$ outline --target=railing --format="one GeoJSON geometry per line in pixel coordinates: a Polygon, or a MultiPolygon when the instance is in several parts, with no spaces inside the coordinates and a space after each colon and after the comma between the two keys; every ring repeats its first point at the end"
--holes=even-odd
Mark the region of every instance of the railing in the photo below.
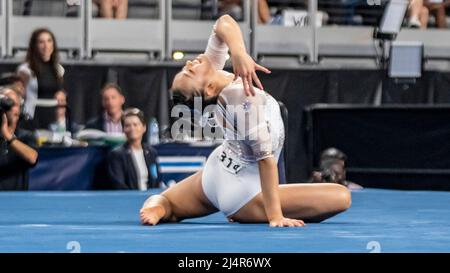
{"type": "MultiPolygon", "coordinates": [[[[252,25],[253,33],[252,42],[253,57],[256,58],[267,55],[302,56],[307,56],[310,62],[317,62],[317,55],[315,41],[315,33],[316,25],[311,23],[302,26],[288,27],[277,25],[258,24],[258,4],[257,6],[258,0],[252,0],[252,25]]],[[[308,10],[309,22],[316,22],[317,0],[308,0],[308,10]]]]}
{"type": "MultiPolygon", "coordinates": [[[[174,51],[183,51],[193,53],[201,52],[205,49],[209,35],[211,34],[212,25],[211,21],[188,20],[177,19],[172,17],[173,11],[172,4],[173,0],[167,0],[167,14],[166,12],[167,24],[167,51],[169,55],[174,51]]],[[[250,45],[250,1],[245,1],[243,9],[244,11],[243,21],[238,22],[242,30],[247,47],[250,45]]]]}
{"type": "Polygon", "coordinates": [[[13,1],[9,0],[2,0],[6,2],[6,19],[7,31],[6,29],[7,46],[5,51],[7,56],[12,56],[15,50],[22,50],[27,48],[32,31],[39,27],[47,27],[54,33],[57,38],[58,45],[61,49],[78,51],[82,57],[84,54],[84,39],[86,38],[84,34],[84,27],[85,17],[83,13],[76,17],[58,17],[54,16],[48,17],[31,15],[27,16],[13,13],[13,1]]]}
{"type": "MultiPolygon", "coordinates": [[[[15,56],[16,51],[26,49],[32,31],[37,27],[46,26],[54,32],[61,50],[77,53],[69,55],[81,59],[95,58],[95,52],[146,52],[150,58],[162,61],[171,60],[173,51],[181,51],[191,53],[203,52],[210,34],[213,21],[218,12],[217,0],[139,0],[140,6],[154,10],[148,17],[144,14],[125,20],[116,20],[93,17],[92,0],[80,0],[80,6],[62,8],[61,16],[40,16],[36,10],[39,0],[34,0],[30,10],[20,9],[27,0],[15,0],[17,5],[13,6],[13,0],[0,0],[0,58],[15,56]],[[197,17],[191,19],[180,16],[179,8],[192,11],[197,17]],[[210,11],[205,15],[205,4],[210,11]]],[[[376,12],[369,14],[371,19],[359,26],[340,25],[320,24],[313,24],[324,12],[328,12],[328,23],[337,22],[347,15],[337,16],[335,15],[343,10],[325,5],[334,2],[327,0],[315,0],[295,1],[304,11],[309,22],[290,27],[281,25],[258,24],[257,0],[245,0],[243,6],[243,18],[239,21],[247,46],[253,57],[258,58],[266,56],[292,56],[316,63],[323,57],[348,57],[375,58],[380,49],[372,37],[373,27],[379,15],[380,8],[375,8],[376,12]],[[335,16],[330,22],[330,16],[335,16]]],[[[429,29],[425,30],[403,29],[396,40],[413,40],[422,41],[425,46],[425,58],[450,59],[450,29],[429,29]]],[[[65,0],[54,0],[61,4],[66,4],[65,0]]],[[[366,14],[373,9],[368,5],[366,14]]],[[[134,10],[139,11],[138,7],[134,10]]]]}
{"type": "Polygon", "coordinates": [[[162,58],[166,57],[164,33],[165,33],[165,13],[167,1],[157,1],[158,15],[156,19],[133,19],[119,20],[99,18],[92,18],[92,0],[86,0],[85,11],[86,16],[85,25],[86,58],[91,58],[93,51],[122,51],[145,52],[150,56],[155,58],[154,53],[159,54],[162,58]]]}
{"type": "Polygon", "coordinates": [[[5,12],[6,8],[6,0],[0,0],[0,58],[2,58],[6,56],[7,40],[6,38],[7,34],[7,27],[8,29],[5,12]]]}

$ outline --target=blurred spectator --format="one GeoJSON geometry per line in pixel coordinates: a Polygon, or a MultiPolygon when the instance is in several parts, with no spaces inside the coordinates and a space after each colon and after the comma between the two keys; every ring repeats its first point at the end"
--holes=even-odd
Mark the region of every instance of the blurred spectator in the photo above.
{"type": "Polygon", "coordinates": [[[356,14],[356,9],[359,5],[364,4],[362,5],[367,5],[367,0],[340,0],[341,4],[345,11],[344,16],[344,24],[355,25],[361,25],[363,24],[363,20],[362,16],[356,14]]]}
{"type": "Polygon", "coordinates": [[[112,19],[112,18],[117,19],[125,19],[127,18],[128,8],[128,0],[93,0],[93,3],[97,5],[99,7],[99,11],[100,17],[112,19]]]}
{"type": "Polygon", "coordinates": [[[271,22],[272,18],[270,11],[269,4],[268,6],[267,0],[258,0],[258,23],[263,24],[267,24],[271,22]]]}
{"type": "Polygon", "coordinates": [[[450,1],[438,0],[411,0],[409,8],[409,15],[408,26],[411,27],[422,28],[426,28],[428,24],[430,14],[435,17],[436,27],[439,28],[447,28],[446,13],[446,7],[450,5],[450,1]]]}
{"type": "MultiPolygon", "coordinates": [[[[225,14],[227,14],[234,18],[236,21],[242,20],[243,16],[243,4],[242,0],[219,0],[219,17],[225,14]]],[[[270,12],[269,6],[266,0],[258,0],[258,22],[262,24],[267,24],[271,22],[272,18],[270,12]]]]}
{"type": "Polygon", "coordinates": [[[123,131],[121,120],[123,111],[122,112],[122,108],[125,102],[125,98],[120,87],[118,85],[111,83],[104,85],[101,91],[101,99],[103,111],[101,115],[88,121],[86,125],[86,129],[95,129],[109,133],[122,133],[123,131]]]}
{"type": "Polygon", "coordinates": [[[428,8],[424,5],[424,0],[411,0],[410,3],[408,12],[409,12],[408,26],[410,27],[417,28],[426,28],[428,24],[429,12],[428,8]]]}
{"type": "Polygon", "coordinates": [[[450,1],[446,0],[447,1],[441,0],[425,0],[424,3],[425,5],[428,9],[430,14],[434,16],[435,17],[436,25],[437,28],[447,28],[446,14],[446,10],[445,10],[448,5],[450,5],[450,1]]]}
{"type": "Polygon", "coordinates": [[[335,148],[328,148],[322,152],[320,160],[320,171],[315,171],[312,175],[311,182],[320,183],[337,183],[345,186],[351,190],[355,190],[362,189],[361,186],[353,182],[346,180],[346,175],[345,164],[347,157],[343,152],[335,148]]]}
{"type": "Polygon", "coordinates": [[[0,86],[8,86],[14,89],[23,99],[25,96],[25,87],[20,77],[15,73],[5,73],[1,75],[0,80],[0,86]]]}
{"type": "Polygon", "coordinates": [[[70,132],[73,136],[81,129],[79,125],[72,121],[69,112],[67,102],[67,93],[61,90],[56,93],[54,98],[56,99],[58,105],[55,110],[55,120],[49,125],[49,129],[53,132],[62,133],[70,132]]]}
{"type": "Polygon", "coordinates": [[[108,157],[108,176],[115,189],[146,190],[150,188],[158,187],[160,182],[160,173],[156,150],[145,144],[142,144],[142,140],[147,128],[146,125],[143,112],[136,108],[132,108],[125,111],[122,119],[125,133],[127,140],[125,144],[111,151],[108,157]]]}
{"type": "Polygon", "coordinates": [[[37,142],[33,133],[18,127],[21,108],[21,100],[20,95],[10,88],[5,88],[0,91],[0,95],[9,99],[13,104],[11,108],[7,111],[1,112],[0,129],[0,190],[28,190],[28,170],[37,164],[38,154],[35,148],[37,142]]]}
{"type": "Polygon", "coordinates": [[[66,114],[67,98],[66,93],[62,91],[58,91],[55,95],[55,99],[57,100],[57,105],[58,105],[55,111],[55,122],[49,125],[52,131],[63,132],[67,131],[67,123],[66,114]]]}
{"type": "Polygon", "coordinates": [[[218,4],[218,8],[219,12],[218,17],[223,16],[221,15],[227,14],[234,18],[234,19],[238,21],[242,20],[243,16],[243,12],[242,1],[240,0],[219,0],[218,4]]]}
{"type": "Polygon", "coordinates": [[[52,99],[56,92],[63,89],[63,82],[64,68],[60,65],[59,58],[59,53],[54,34],[49,30],[45,28],[39,28],[34,31],[31,36],[25,62],[19,66],[17,71],[25,87],[25,106],[24,111],[36,120],[37,128],[47,128],[51,117],[51,109],[40,109],[36,113],[36,105],[37,99],[52,99]]]}
{"type": "Polygon", "coordinates": [[[30,131],[35,131],[36,126],[31,116],[23,111],[24,103],[25,92],[25,88],[21,79],[17,74],[13,73],[4,73],[0,78],[0,88],[6,88],[11,89],[19,95],[20,99],[21,111],[19,119],[18,127],[30,131]]]}

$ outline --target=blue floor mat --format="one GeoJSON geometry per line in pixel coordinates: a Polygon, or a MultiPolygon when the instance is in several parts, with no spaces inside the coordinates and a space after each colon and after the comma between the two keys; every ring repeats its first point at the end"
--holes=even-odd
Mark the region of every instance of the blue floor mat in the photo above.
{"type": "Polygon", "coordinates": [[[153,227],[139,225],[139,209],[149,193],[117,191],[113,192],[0,192],[0,252],[68,252],[80,250],[82,252],[218,252],[324,252],[450,252],[450,192],[419,192],[365,189],[359,192],[352,192],[352,207],[346,212],[319,224],[309,224],[303,228],[271,228],[266,224],[229,224],[221,213],[173,224],[164,224],[153,227]]]}

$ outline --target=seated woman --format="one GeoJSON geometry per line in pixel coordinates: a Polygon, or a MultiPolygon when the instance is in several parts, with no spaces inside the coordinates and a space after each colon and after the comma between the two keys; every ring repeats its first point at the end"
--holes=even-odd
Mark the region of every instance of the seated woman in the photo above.
{"type": "Polygon", "coordinates": [[[60,90],[55,93],[54,98],[57,102],[58,105],[55,110],[54,120],[49,126],[49,130],[55,133],[65,134],[65,133],[69,132],[71,136],[75,135],[81,129],[80,125],[72,121],[67,107],[68,106],[67,99],[67,94],[64,90],[60,90]]]}
{"type": "Polygon", "coordinates": [[[125,19],[127,18],[128,10],[128,0],[93,0],[92,2],[97,5],[99,9],[99,13],[102,18],[115,19],[125,19]]]}
{"type": "Polygon", "coordinates": [[[135,108],[125,110],[122,119],[124,130],[127,140],[125,144],[111,151],[108,157],[108,175],[114,189],[132,189],[145,191],[150,188],[154,188],[159,186],[160,178],[160,173],[156,150],[145,144],[142,144],[142,138],[146,131],[146,127],[143,112],[135,108]]]}
{"type": "Polygon", "coordinates": [[[446,11],[446,7],[450,6],[450,1],[448,0],[424,0],[424,4],[429,11],[429,13],[435,17],[436,25],[437,28],[447,28],[446,11]]]}
{"type": "Polygon", "coordinates": [[[410,0],[410,4],[408,9],[409,17],[408,22],[408,26],[414,28],[427,28],[429,15],[429,11],[427,7],[424,4],[424,0],[410,0]]]}
{"type": "MultiPolygon", "coordinates": [[[[219,15],[225,15],[225,14],[229,15],[236,20],[241,20],[243,17],[243,0],[221,0],[218,2],[219,6],[219,15]]],[[[269,24],[272,19],[270,12],[270,8],[266,0],[258,0],[257,4],[258,18],[258,24],[269,24]]]]}
{"type": "Polygon", "coordinates": [[[194,61],[187,61],[181,72],[175,76],[171,89],[174,95],[182,97],[189,103],[196,96],[200,96],[206,101],[218,101],[214,112],[217,126],[225,132],[223,143],[212,152],[203,169],[161,193],[148,198],[140,211],[141,223],[149,225],[155,225],[160,222],[175,222],[188,218],[199,217],[220,211],[231,221],[245,223],[264,222],[273,227],[296,227],[304,225],[304,221],[319,222],[348,209],[351,202],[350,192],[343,186],[336,184],[295,184],[279,185],[277,163],[284,140],[284,127],[277,101],[265,92],[256,74],[256,69],[269,73],[267,69],[255,63],[246,51],[241,31],[237,23],[230,16],[226,15],[218,19],[208,43],[205,54],[201,54],[194,61]],[[231,52],[234,74],[223,71],[229,48],[231,52]],[[253,87],[253,80],[258,87],[253,87]]]}

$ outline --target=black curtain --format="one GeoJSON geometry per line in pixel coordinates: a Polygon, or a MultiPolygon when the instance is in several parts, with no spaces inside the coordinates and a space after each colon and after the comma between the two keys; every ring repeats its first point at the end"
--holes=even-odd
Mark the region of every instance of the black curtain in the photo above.
{"type": "Polygon", "coordinates": [[[384,77],[383,82],[383,89],[382,104],[441,104],[450,102],[450,73],[428,72],[424,72],[423,76],[412,83],[396,82],[395,80],[384,77]]]}
{"type": "Polygon", "coordinates": [[[156,117],[160,123],[167,123],[168,109],[168,93],[164,83],[166,72],[164,68],[136,67],[129,67],[119,66],[115,67],[97,66],[67,66],[64,80],[66,89],[69,97],[69,105],[72,110],[72,119],[77,122],[83,124],[88,120],[100,114],[101,110],[101,102],[100,91],[104,84],[111,82],[117,83],[121,88],[126,98],[125,108],[130,107],[136,107],[144,111],[147,119],[151,117],[156,117]]]}
{"type": "Polygon", "coordinates": [[[18,65],[16,64],[0,64],[0,76],[5,73],[7,73],[14,72],[16,69],[18,65]]]}
{"type": "Polygon", "coordinates": [[[305,128],[306,122],[303,109],[308,105],[320,103],[342,103],[365,104],[372,103],[374,99],[377,87],[382,77],[382,73],[378,71],[362,71],[352,70],[348,71],[324,70],[281,70],[274,71],[269,75],[260,74],[265,89],[277,99],[283,102],[287,107],[289,112],[287,176],[287,182],[305,182],[309,177],[309,173],[307,153],[307,140],[305,128]]]}
{"type": "Polygon", "coordinates": [[[148,122],[150,117],[156,117],[160,123],[167,122],[168,110],[168,99],[169,95],[165,86],[164,81],[166,74],[165,69],[159,68],[137,67],[118,67],[116,69],[118,76],[118,83],[123,90],[127,99],[126,107],[136,107],[144,111],[148,122]]]}
{"type": "Polygon", "coordinates": [[[64,81],[64,87],[68,95],[68,103],[71,110],[71,116],[72,120],[80,124],[84,124],[91,118],[97,116],[100,112],[101,102],[100,93],[99,93],[102,87],[107,81],[107,76],[108,68],[100,66],[64,66],[65,70],[64,81]]]}
{"type": "Polygon", "coordinates": [[[319,163],[319,156],[321,151],[329,147],[335,147],[345,152],[349,158],[346,164],[348,177],[365,186],[387,188],[430,189],[449,189],[450,158],[448,154],[450,147],[450,124],[446,121],[450,120],[450,107],[416,106],[393,105],[389,107],[356,107],[352,105],[343,106],[329,105],[325,108],[313,108],[308,112],[312,126],[311,130],[312,158],[315,168],[319,163]]]}

